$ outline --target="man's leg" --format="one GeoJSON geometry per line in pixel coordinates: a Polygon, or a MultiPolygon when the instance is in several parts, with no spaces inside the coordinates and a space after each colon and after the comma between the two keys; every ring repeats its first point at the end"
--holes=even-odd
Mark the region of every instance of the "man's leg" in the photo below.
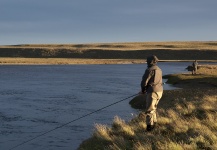
{"type": "Polygon", "coordinates": [[[149,93],[147,94],[146,103],[147,101],[146,108],[146,118],[147,130],[152,130],[154,126],[157,121],[156,111],[157,107],[157,105],[159,101],[162,96],[162,92],[151,92],[153,93],[149,93]]]}
{"type": "Polygon", "coordinates": [[[156,92],[156,93],[158,96],[157,102],[156,102],[155,106],[156,110],[155,108],[155,113],[153,115],[154,126],[157,122],[157,106],[159,102],[160,98],[161,99],[163,92],[156,92]]]}

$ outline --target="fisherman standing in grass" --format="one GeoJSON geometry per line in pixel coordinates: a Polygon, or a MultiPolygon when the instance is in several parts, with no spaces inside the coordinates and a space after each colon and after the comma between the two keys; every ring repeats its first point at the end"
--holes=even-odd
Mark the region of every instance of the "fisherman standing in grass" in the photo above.
{"type": "Polygon", "coordinates": [[[156,113],[157,105],[162,96],[163,92],[162,77],[162,73],[161,69],[157,66],[158,58],[154,55],[147,57],[147,68],[142,78],[141,85],[141,94],[146,94],[146,111],[145,109],[146,117],[147,131],[149,131],[153,130],[157,122],[157,118],[156,113]]]}
{"type": "Polygon", "coordinates": [[[192,71],[192,75],[195,75],[197,71],[198,63],[196,59],[192,64],[193,68],[192,71]]]}

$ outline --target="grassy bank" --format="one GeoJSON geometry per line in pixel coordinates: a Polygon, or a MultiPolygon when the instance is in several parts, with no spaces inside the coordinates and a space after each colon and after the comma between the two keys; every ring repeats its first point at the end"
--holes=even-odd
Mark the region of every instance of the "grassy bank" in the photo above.
{"type": "Polygon", "coordinates": [[[69,58],[12,58],[6,57],[8,58],[0,58],[0,65],[9,65],[13,64],[20,65],[62,65],[79,64],[132,64],[136,63],[137,64],[141,63],[145,63],[145,60],[133,59],[87,59],[69,58]]]}
{"type": "MultiPolygon", "coordinates": [[[[20,45],[0,46],[0,61],[2,64],[6,63],[17,63],[22,64],[24,59],[30,58],[26,61],[32,64],[37,63],[41,63],[56,64],[60,63],[65,64],[76,64],[93,63],[98,63],[103,64],[113,62],[109,60],[120,60],[126,63],[129,63],[133,61],[140,62],[150,55],[153,54],[158,56],[160,60],[211,60],[216,61],[217,51],[217,41],[212,41],[200,42],[151,42],[117,43],[79,44],[49,44],[40,44],[20,45]],[[93,59],[97,59],[97,62],[94,62],[93,59]],[[50,59],[43,60],[48,57],[50,59]],[[53,61],[54,58],[58,60],[53,61]],[[104,62],[106,58],[107,62],[104,62]],[[57,63],[54,61],[59,61],[57,63]],[[63,61],[59,62],[61,60],[63,61]]],[[[121,62],[117,61],[115,62],[121,62]]]]}
{"type": "MultiPolygon", "coordinates": [[[[88,59],[70,58],[18,58],[8,57],[6,58],[0,58],[0,65],[10,65],[14,64],[19,65],[64,65],[81,64],[137,64],[146,63],[146,60],[144,59],[88,59]]],[[[187,62],[191,62],[194,60],[159,60],[162,62],[184,62],[189,61],[187,62]]],[[[201,60],[198,62],[217,62],[217,60],[201,60]]]]}
{"type": "Polygon", "coordinates": [[[197,149],[217,149],[217,110],[216,106],[217,100],[217,78],[217,66],[209,66],[198,69],[198,75],[184,74],[170,75],[165,77],[168,78],[168,82],[185,87],[184,89],[173,90],[169,91],[164,91],[164,95],[159,104],[158,115],[158,124],[156,129],[151,132],[146,132],[145,114],[141,112],[140,114],[130,121],[126,121],[117,116],[115,117],[111,126],[99,124],[96,124],[92,137],[82,143],[79,148],[80,150],[97,149],[107,149],[111,150],[124,149],[137,150],[150,149],[170,149],[179,150],[190,149],[188,150],[197,149]]]}

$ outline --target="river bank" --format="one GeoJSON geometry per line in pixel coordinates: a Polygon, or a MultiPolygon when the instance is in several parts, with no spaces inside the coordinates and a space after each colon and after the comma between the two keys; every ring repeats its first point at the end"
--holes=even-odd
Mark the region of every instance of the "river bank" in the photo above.
{"type": "Polygon", "coordinates": [[[80,145],[79,150],[93,149],[106,149],[104,148],[113,149],[181,149],[217,149],[217,136],[216,132],[217,126],[216,121],[217,117],[215,104],[217,101],[217,66],[215,65],[199,68],[197,75],[191,75],[191,73],[177,74],[165,76],[165,78],[168,78],[168,82],[177,86],[181,85],[182,89],[164,91],[164,94],[159,104],[158,115],[159,113],[158,124],[155,130],[151,132],[146,132],[145,114],[142,112],[128,122],[117,116],[114,117],[114,120],[111,126],[99,124],[95,124],[95,129],[92,137],[86,140],[80,145]]]}
{"type": "MultiPolygon", "coordinates": [[[[146,60],[144,59],[87,59],[69,58],[8,58],[10,57],[4,58],[0,58],[0,65],[67,65],[86,64],[139,64],[146,63],[146,60]]],[[[192,62],[195,60],[160,60],[160,62],[192,62]]],[[[201,60],[197,62],[217,62],[217,60],[201,60]]]]}

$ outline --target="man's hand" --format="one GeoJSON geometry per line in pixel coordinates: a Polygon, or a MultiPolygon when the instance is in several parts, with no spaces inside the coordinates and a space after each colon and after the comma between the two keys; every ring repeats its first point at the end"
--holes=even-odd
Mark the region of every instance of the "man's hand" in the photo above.
{"type": "Polygon", "coordinates": [[[137,94],[145,94],[147,92],[145,91],[141,91],[137,94]]]}

